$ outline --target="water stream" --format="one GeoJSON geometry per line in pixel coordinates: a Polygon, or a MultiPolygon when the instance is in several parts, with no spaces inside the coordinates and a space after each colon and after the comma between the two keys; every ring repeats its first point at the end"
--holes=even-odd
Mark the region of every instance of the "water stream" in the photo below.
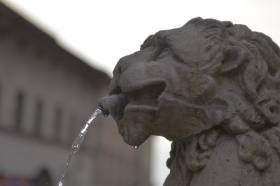
{"type": "Polygon", "coordinates": [[[71,151],[67,158],[66,165],[59,180],[58,185],[59,186],[63,186],[65,177],[70,166],[72,159],[77,152],[78,152],[81,145],[84,139],[90,125],[94,124],[94,121],[98,115],[102,113],[103,112],[99,109],[96,109],[96,110],[90,117],[78,135],[73,142],[71,147],[71,151]]]}

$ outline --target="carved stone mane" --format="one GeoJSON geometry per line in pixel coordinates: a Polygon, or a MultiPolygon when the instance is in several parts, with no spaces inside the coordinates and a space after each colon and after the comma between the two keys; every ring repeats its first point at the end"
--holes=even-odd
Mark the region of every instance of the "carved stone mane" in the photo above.
{"type": "MultiPolygon", "coordinates": [[[[280,129],[279,125],[280,117],[280,98],[279,94],[280,82],[280,51],[277,45],[267,36],[261,33],[253,32],[244,25],[234,25],[228,22],[224,23],[213,20],[204,20],[196,19],[194,24],[199,25],[204,27],[205,21],[210,29],[206,29],[205,33],[211,33],[213,38],[218,42],[214,43],[226,48],[225,45],[230,45],[234,47],[234,50],[240,50],[243,56],[234,56],[235,54],[225,50],[224,59],[220,65],[220,72],[212,74],[224,78],[237,79],[242,92],[245,96],[246,100],[240,99],[239,95],[234,93],[236,89],[229,93],[233,95],[224,96],[224,100],[228,105],[228,118],[222,123],[221,127],[217,127],[201,133],[186,140],[180,140],[172,143],[172,149],[170,153],[170,158],[167,162],[167,166],[171,169],[171,173],[165,185],[174,185],[173,174],[177,176],[181,175],[183,181],[175,185],[193,185],[191,175],[199,174],[199,171],[205,167],[211,158],[213,151],[218,151],[215,148],[217,142],[223,143],[226,138],[232,138],[237,144],[230,144],[235,146],[238,155],[244,167],[239,169],[240,172],[249,170],[255,172],[251,178],[249,172],[244,178],[239,177],[238,185],[280,185],[279,157],[280,153],[280,129]]],[[[227,153],[223,149],[221,145],[219,150],[225,153],[221,159],[226,158],[228,162],[231,161],[231,157],[225,157],[227,153]]],[[[236,185],[237,183],[224,182],[224,185],[236,185]]],[[[217,167],[210,165],[213,172],[217,167]]],[[[218,166],[224,166],[222,161],[218,166]]],[[[218,179],[223,179],[221,174],[218,179]]],[[[219,185],[218,182],[213,185],[219,185]]],[[[232,174],[236,174],[233,170],[232,174]]]]}
{"type": "Polygon", "coordinates": [[[170,30],[161,31],[149,37],[142,46],[140,51],[121,59],[115,69],[111,89],[111,96],[103,100],[101,104],[103,108],[112,114],[118,125],[121,134],[129,145],[140,145],[151,135],[161,135],[173,141],[169,159],[166,164],[171,170],[164,186],[275,186],[280,185],[280,98],[279,94],[280,84],[280,49],[267,35],[252,31],[244,25],[233,24],[229,22],[206,19],[196,18],[191,20],[181,28],[170,30]]]}

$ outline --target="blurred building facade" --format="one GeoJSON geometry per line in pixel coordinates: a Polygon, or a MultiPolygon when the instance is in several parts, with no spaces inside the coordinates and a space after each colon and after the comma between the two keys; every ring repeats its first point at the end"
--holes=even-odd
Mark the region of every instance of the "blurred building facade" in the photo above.
{"type": "MultiPolygon", "coordinates": [[[[73,140],[84,123],[95,108],[98,99],[107,94],[107,89],[110,79],[105,73],[95,69],[58,45],[55,40],[0,2],[0,148],[0,182],[7,178],[15,178],[25,180],[31,179],[40,185],[40,179],[55,185],[63,169],[73,140]]],[[[125,145],[118,133],[116,127],[111,119],[98,118],[95,126],[91,128],[77,156],[74,160],[67,176],[65,186],[75,186],[79,185],[88,186],[150,186],[150,157],[151,142],[148,142],[137,150],[125,145]]]]}

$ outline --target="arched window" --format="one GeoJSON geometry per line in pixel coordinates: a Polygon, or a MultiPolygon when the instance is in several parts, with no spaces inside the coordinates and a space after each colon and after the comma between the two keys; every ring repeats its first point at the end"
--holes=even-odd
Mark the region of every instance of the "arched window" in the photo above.
{"type": "Polygon", "coordinates": [[[69,123],[70,126],[69,127],[68,142],[71,144],[78,134],[79,130],[78,126],[79,128],[79,125],[77,123],[77,118],[75,114],[73,112],[69,117],[70,120],[69,123]]]}
{"type": "Polygon", "coordinates": [[[61,108],[62,107],[56,106],[54,110],[53,128],[54,140],[60,142],[61,140],[62,127],[63,125],[62,126],[63,118],[63,113],[61,108]]]}
{"type": "Polygon", "coordinates": [[[40,130],[42,130],[43,116],[43,101],[41,99],[37,99],[35,103],[34,110],[34,133],[36,136],[40,136],[42,131],[40,130]]]}
{"type": "Polygon", "coordinates": [[[23,114],[25,101],[25,96],[23,91],[21,90],[20,90],[16,92],[15,99],[15,107],[14,116],[14,120],[15,124],[14,122],[15,129],[16,131],[20,131],[22,127],[23,118],[23,114]]]}

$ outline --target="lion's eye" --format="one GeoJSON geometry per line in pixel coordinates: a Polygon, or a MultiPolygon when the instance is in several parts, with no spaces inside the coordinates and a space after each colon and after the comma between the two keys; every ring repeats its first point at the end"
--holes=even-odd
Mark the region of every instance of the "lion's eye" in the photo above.
{"type": "Polygon", "coordinates": [[[163,58],[168,55],[169,55],[169,50],[170,52],[169,48],[163,48],[159,50],[156,54],[154,58],[155,59],[159,59],[163,58]]]}

